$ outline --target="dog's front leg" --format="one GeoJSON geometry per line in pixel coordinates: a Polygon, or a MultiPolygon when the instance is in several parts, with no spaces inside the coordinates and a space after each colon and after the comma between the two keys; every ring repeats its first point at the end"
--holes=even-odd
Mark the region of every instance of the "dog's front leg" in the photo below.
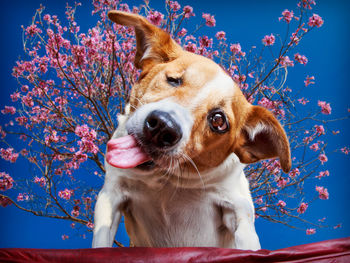
{"type": "Polygon", "coordinates": [[[93,240],[92,245],[93,248],[102,247],[112,247],[114,239],[121,217],[121,212],[118,210],[122,202],[122,196],[118,194],[115,190],[110,190],[102,189],[99,194],[97,200],[95,207],[94,220],[93,240]]]}
{"type": "Polygon", "coordinates": [[[231,202],[224,202],[223,209],[223,224],[230,230],[234,237],[235,241],[235,249],[254,250],[258,250],[261,248],[260,244],[259,239],[256,233],[254,223],[254,209],[251,203],[246,199],[242,197],[237,197],[231,202]]]}

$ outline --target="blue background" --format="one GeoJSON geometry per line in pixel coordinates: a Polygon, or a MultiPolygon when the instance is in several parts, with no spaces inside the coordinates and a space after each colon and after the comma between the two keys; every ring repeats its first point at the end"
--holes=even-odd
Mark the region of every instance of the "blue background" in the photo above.
{"type": "MultiPolygon", "coordinates": [[[[311,99],[309,107],[315,109],[317,104],[317,100],[324,100],[331,103],[332,109],[332,117],[345,116],[350,105],[349,94],[349,71],[350,51],[349,47],[350,7],[350,1],[327,0],[318,2],[314,12],[320,15],[325,21],[324,25],[307,36],[296,49],[309,58],[309,62],[306,66],[298,65],[290,70],[287,84],[292,88],[300,88],[306,75],[315,75],[317,84],[308,87],[301,96],[311,99]]],[[[342,223],[342,227],[338,229],[329,228],[319,229],[315,235],[307,236],[304,231],[294,230],[284,226],[267,222],[258,218],[255,225],[263,248],[270,249],[275,249],[329,239],[350,236],[350,215],[348,202],[349,198],[350,174],[349,156],[336,153],[328,154],[329,160],[325,168],[330,170],[330,177],[323,179],[320,185],[325,185],[330,193],[330,200],[318,200],[310,206],[305,215],[307,219],[316,221],[320,218],[327,217],[326,222],[331,226],[342,223]]],[[[228,39],[232,43],[240,42],[244,50],[248,50],[253,44],[259,46],[264,35],[272,33],[285,33],[285,23],[278,22],[278,18],[284,9],[295,9],[297,1],[223,1],[179,1],[182,6],[188,4],[194,7],[197,20],[201,17],[202,12],[214,14],[218,25],[214,29],[210,28],[200,32],[213,37],[216,32],[222,30],[226,31],[228,39]]],[[[72,232],[69,227],[70,222],[37,217],[18,210],[13,205],[6,208],[0,208],[0,247],[63,248],[90,248],[92,235],[88,233],[84,240],[78,232],[72,232]],[[61,234],[67,234],[71,237],[67,240],[61,239],[61,234]]],[[[2,11],[1,20],[2,28],[0,72],[2,81],[0,102],[2,110],[4,105],[11,105],[9,96],[17,87],[16,80],[11,76],[12,68],[19,56],[23,54],[21,25],[29,25],[36,9],[42,2],[46,9],[45,13],[56,14],[63,21],[66,1],[40,0],[14,0],[2,2],[2,11]]],[[[337,136],[327,136],[325,140],[339,148],[343,146],[350,146],[350,130],[349,119],[337,123],[334,129],[338,128],[342,132],[337,136]]],[[[81,32],[86,32],[89,27],[95,25],[97,16],[91,17],[92,6],[89,0],[85,2],[77,11],[77,21],[81,28],[81,32]]],[[[26,167],[13,165],[0,161],[1,171],[7,171],[15,178],[27,172],[26,167]]],[[[163,1],[151,1],[150,5],[156,9],[163,10],[163,1]]],[[[134,2],[138,5],[141,1],[131,1],[130,7],[134,2]]],[[[314,191],[314,185],[310,185],[309,191],[314,191]]],[[[121,229],[120,235],[126,235],[121,229]]]]}

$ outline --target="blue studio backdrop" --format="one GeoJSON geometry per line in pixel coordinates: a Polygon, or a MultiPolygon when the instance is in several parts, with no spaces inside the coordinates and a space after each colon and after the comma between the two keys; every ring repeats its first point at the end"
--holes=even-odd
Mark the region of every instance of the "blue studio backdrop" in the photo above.
{"type": "MultiPolygon", "coordinates": [[[[303,97],[310,98],[311,103],[314,107],[319,99],[332,103],[332,117],[343,116],[347,114],[347,110],[350,106],[349,91],[349,71],[350,51],[349,47],[350,33],[350,2],[338,0],[322,0],[317,3],[315,10],[325,21],[324,25],[307,36],[298,48],[308,57],[309,61],[306,66],[299,65],[293,68],[288,77],[288,85],[292,88],[301,86],[307,74],[314,75],[317,83],[304,90],[303,97]]],[[[330,155],[326,168],[330,171],[330,176],[323,179],[322,183],[328,188],[330,195],[329,200],[318,200],[312,204],[307,211],[307,219],[316,221],[320,218],[326,217],[327,224],[331,226],[341,223],[341,228],[336,229],[330,228],[318,229],[315,235],[306,235],[304,231],[295,230],[282,225],[270,223],[262,219],[256,219],[256,227],[263,249],[275,249],[330,239],[350,236],[350,212],[348,208],[350,178],[349,173],[350,167],[349,156],[342,154],[330,155]]],[[[264,1],[256,0],[248,1],[227,1],[221,0],[213,1],[203,0],[199,1],[179,0],[180,5],[192,5],[199,20],[203,12],[215,15],[217,27],[204,29],[203,33],[213,37],[216,32],[222,30],[226,32],[228,40],[233,43],[239,42],[244,50],[248,50],[255,45],[261,45],[261,39],[269,33],[285,33],[285,23],[278,22],[278,18],[284,9],[295,9],[297,1],[293,0],[277,1],[272,0],[264,1]]],[[[0,247],[55,248],[91,248],[92,234],[87,234],[85,238],[81,237],[81,232],[70,230],[70,222],[54,219],[49,219],[35,216],[17,209],[13,205],[5,208],[0,207],[0,247]],[[61,235],[68,233],[70,239],[62,240],[61,235]]],[[[63,20],[66,1],[58,0],[14,0],[2,2],[2,10],[1,21],[3,33],[0,48],[2,55],[0,63],[1,87],[0,108],[12,104],[9,95],[17,89],[17,82],[11,75],[13,67],[19,56],[23,54],[21,25],[28,26],[31,22],[32,16],[41,3],[46,7],[46,13],[55,14],[63,20]]],[[[85,32],[96,23],[97,16],[91,16],[92,6],[91,1],[82,1],[82,5],[77,12],[77,20],[81,28],[81,32],[85,32]]],[[[338,136],[329,136],[326,140],[339,147],[350,145],[350,124],[349,119],[337,124],[342,133],[338,136]]],[[[0,162],[1,171],[9,172],[16,178],[28,172],[27,167],[10,164],[2,160],[0,162]]],[[[164,10],[164,1],[152,0],[149,5],[158,10],[164,10]]],[[[119,239],[128,242],[124,228],[118,231],[119,239]]],[[[129,5],[140,5],[142,1],[128,1],[129,5]]],[[[68,2],[74,5],[74,0],[68,2]]],[[[97,182],[102,186],[102,180],[97,182]]]]}

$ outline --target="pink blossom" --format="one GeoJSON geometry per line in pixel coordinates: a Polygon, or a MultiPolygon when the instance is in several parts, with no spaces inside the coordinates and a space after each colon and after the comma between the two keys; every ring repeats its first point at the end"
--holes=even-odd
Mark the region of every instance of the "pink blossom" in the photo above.
{"type": "Polygon", "coordinates": [[[317,151],[319,150],[319,144],[317,143],[313,143],[315,144],[310,145],[310,149],[316,152],[317,151]]]}
{"type": "Polygon", "coordinates": [[[29,195],[26,193],[19,193],[16,199],[18,202],[27,201],[29,200],[29,195]]]}
{"type": "Polygon", "coordinates": [[[9,161],[13,163],[16,162],[17,159],[19,155],[20,154],[12,152],[15,150],[13,148],[9,148],[5,149],[1,148],[0,151],[0,156],[5,160],[9,161]]]}
{"type": "Polygon", "coordinates": [[[317,220],[320,222],[324,222],[326,219],[326,217],[324,217],[320,219],[317,220]]]}
{"type": "Polygon", "coordinates": [[[321,162],[323,164],[328,161],[328,159],[326,155],[324,154],[320,154],[318,157],[318,158],[321,162]]]}
{"type": "Polygon", "coordinates": [[[25,105],[29,107],[33,107],[34,105],[33,99],[32,96],[33,95],[30,91],[27,95],[22,97],[22,101],[24,104],[25,105]]]}
{"type": "Polygon", "coordinates": [[[298,35],[298,31],[300,30],[295,31],[297,32],[292,33],[292,36],[290,37],[292,45],[293,44],[298,45],[300,41],[300,39],[298,35]]]}
{"type": "Polygon", "coordinates": [[[184,44],[184,49],[187,51],[194,53],[197,51],[197,46],[196,44],[191,42],[190,40],[185,46],[184,44]]]}
{"type": "Polygon", "coordinates": [[[73,190],[70,190],[66,188],[67,189],[58,192],[58,196],[63,199],[68,200],[70,199],[73,194],[73,190]]]}
{"type": "Polygon", "coordinates": [[[76,126],[75,130],[75,134],[80,137],[85,137],[89,136],[89,131],[90,131],[88,126],[85,124],[81,126],[76,126]]]}
{"type": "Polygon", "coordinates": [[[82,163],[86,161],[88,156],[86,155],[88,154],[82,153],[80,150],[74,154],[74,159],[78,161],[80,163],[82,163]]]}
{"type": "Polygon", "coordinates": [[[33,24],[29,26],[25,29],[25,34],[28,35],[33,36],[38,33],[38,34],[42,33],[42,30],[39,28],[38,28],[36,24],[33,24]]]}
{"type": "Polygon", "coordinates": [[[235,82],[240,83],[245,82],[246,80],[246,76],[243,74],[237,75],[239,74],[234,74],[233,79],[235,82]]]}
{"type": "Polygon", "coordinates": [[[263,199],[264,198],[260,197],[254,201],[258,204],[262,204],[263,203],[263,199]]]}
{"type": "Polygon", "coordinates": [[[94,225],[92,222],[88,222],[86,225],[88,228],[93,229],[94,225]]]}
{"type": "Polygon", "coordinates": [[[215,37],[219,40],[224,40],[222,41],[226,40],[226,33],[224,31],[220,31],[216,33],[215,37]]]}
{"type": "Polygon", "coordinates": [[[341,150],[344,154],[348,155],[350,151],[350,149],[348,147],[345,147],[341,148],[341,150]]]}
{"type": "Polygon", "coordinates": [[[342,224],[340,223],[338,224],[333,227],[333,229],[337,229],[342,227],[342,224]]]}
{"type": "Polygon", "coordinates": [[[306,230],[306,234],[308,235],[312,235],[316,233],[316,229],[312,228],[310,228],[306,230]]]}
{"type": "Polygon", "coordinates": [[[187,34],[187,30],[184,28],[183,28],[176,34],[180,37],[182,37],[186,35],[187,34]]]}
{"type": "Polygon", "coordinates": [[[310,76],[307,76],[305,82],[304,80],[305,87],[309,86],[311,84],[315,84],[315,82],[311,80],[315,80],[315,77],[314,76],[308,77],[310,76]]]}
{"type": "Polygon", "coordinates": [[[237,54],[241,52],[241,46],[238,42],[237,44],[232,44],[230,47],[230,49],[233,54],[237,54]]]}
{"type": "Polygon", "coordinates": [[[319,135],[323,135],[325,134],[325,130],[323,125],[315,125],[314,127],[316,131],[316,135],[321,136],[319,135]]]}
{"type": "Polygon", "coordinates": [[[206,36],[202,36],[204,37],[199,37],[199,42],[201,47],[212,47],[213,41],[214,40],[210,38],[210,39],[206,36]]]}
{"type": "Polygon", "coordinates": [[[89,129],[87,125],[85,124],[81,126],[77,126],[75,130],[75,134],[82,138],[81,139],[78,143],[80,146],[80,151],[83,152],[88,152],[97,153],[98,151],[98,147],[94,144],[94,140],[96,140],[96,135],[97,137],[96,131],[92,129],[89,129]]]}
{"type": "Polygon", "coordinates": [[[286,205],[285,201],[281,200],[279,200],[277,204],[277,205],[281,207],[285,207],[286,205]]]}
{"type": "Polygon", "coordinates": [[[278,177],[274,180],[277,182],[277,186],[281,188],[285,187],[289,181],[289,178],[286,179],[281,176],[278,177]]]}
{"type": "Polygon", "coordinates": [[[46,178],[44,177],[40,177],[40,178],[36,176],[34,178],[34,183],[38,184],[42,187],[44,187],[46,184],[46,178]]]}
{"type": "Polygon", "coordinates": [[[157,26],[160,26],[163,21],[164,17],[165,16],[161,13],[157,11],[153,11],[151,10],[148,15],[147,17],[150,22],[157,26]]]}
{"type": "Polygon", "coordinates": [[[319,194],[319,198],[323,200],[325,200],[329,199],[329,194],[327,188],[325,188],[322,186],[316,186],[316,190],[319,194]]]}
{"type": "Polygon", "coordinates": [[[263,97],[259,102],[258,100],[258,104],[268,109],[272,110],[275,115],[281,115],[279,116],[284,117],[285,113],[283,109],[281,109],[282,103],[281,101],[272,101],[265,97],[263,97]]]}
{"type": "Polygon", "coordinates": [[[169,1],[169,5],[170,9],[174,12],[178,12],[176,11],[180,10],[181,6],[180,5],[177,1],[169,1]]]}
{"type": "Polygon", "coordinates": [[[267,209],[267,207],[266,206],[260,208],[264,213],[267,209]]]}
{"type": "Polygon", "coordinates": [[[206,22],[204,23],[209,27],[214,27],[216,25],[216,21],[213,15],[211,15],[207,13],[203,13],[202,16],[202,18],[204,18],[206,22]]]}
{"type": "Polygon", "coordinates": [[[320,174],[314,177],[320,179],[322,178],[330,175],[329,171],[327,170],[323,171],[321,171],[318,173],[320,174]]]}
{"type": "Polygon", "coordinates": [[[267,35],[262,39],[262,43],[266,46],[270,46],[274,44],[275,42],[275,37],[272,33],[271,35],[267,35]]]}
{"type": "Polygon", "coordinates": [[[331,109],[330,104],[325,102],[326,101],[318,101],[318,106],[322,107],[321,108],[321,112],[326,115],[332,114],[331,113],[331,109]]]}
{"type": "Polygon", "coordinates": [[[19,202],[24,201],[24,198],[22,193],[19,193],[16,199],[18,203],[19,202]]]}
{"type": "Polygon", "coordinates": [[[49,14],[45,14],[43,17],[43,21],[44,20],[49,22],[51,20],[51,16],[49,14]]]}
{"type": "Polygon", "coordinates": [[[74,56],[74,62],[76,66],[81,66],[87,63],[86,56],[86,48],[84,46],[74,45],[72,47],[72,53],[74,56]]]}
{"type": "Polygon", "coordinates": [[[248,77],[250,78],[254,78],[255,71],[251,71],[253,72],[248,73],[248,77]]]}
{"type": "Polygon", "coordinates": [[[73,210],[71,211],[71,215],[75,217],[78,217],[80,214],[79,208],[80,210],[79,206],[75,206],[73,210]]]}
{"type": "Polygon", "coordinates": [[[299,99],[298,98],[298,102],[303,105],[305,105],[310,101],[303,97],[299,99]]]}
{"type": "Polygon", "coordinates": [[[298,168],[295,168],[291,170],[289,174],[289,176],[293,179],[299,175],[300,175],[300,172],[298,168]]]}
{"type": "Polygon", "coordinates": [[[193,35],[189,35],[185,37],[185,38],[186,43],[188,41],[196,41],[196,37],[193,36],[193,35]]]}
{"type": "Polygon", "coordinates": [[[64,234],[61,236],[62,240],[66,240],[69,239],[69,236],[64,234]]]}
{"type": "Polygon", "coordinates": [[[26,93],[29,89],[28,85],[24,85],[21,87],[21,91],[25,93],[25,91],[26,93]]]}
{"type": "Polygon", "coordinates": [[[21,116],[14,119],[19,123],[17,124],[24,126],[28,121],[28,120],[25,116],[21,116]]]}
{"type": "Polygon", "coordinates": [[[187,5],[183,7],[184,16],[185,18],[189,18],[193,16],[195,16],[195,14],[193,12],[193,8],[191,6],[187,5]]]}
{"type": "Polygon", "coordinates": [[[49,134],[45,136],[44,140],[46,145],[51,145],[51,142],[55,143],[59,142],[60,138],[61,137],[57,135],[57,131],[55,130],[50,131],[46,131],[44,130],[45,132],[49,132],[49,134]]]}
{"type": "Polygon", "coordinates": [[[322,18],[318,15],[317,14],[313,14],[309,19],[308,24],[311,27],[320,27],[322,26],[324,22],[322,18]]]}
{"type": "Polygon", "coordinates": [[[294,17],[294,12],[292,11],[287,10],[289,9],[285,9],[282,13],[282,17],[279,17],[279,21],[283,20],[282,19],[288,23],[290,23],[293,17],[294,17]]]}
{"type": "Polygon", "coordinates": [[[301,55],[298,53],[297,52],[294,56],[294,59],[300,63],[301,64],[306,65],[308,61],[309,60],[305,57],[307,56],[301,55]]]}
{"type": "Polygon", "coordinates": [[[286,67],[290,66],[292,67],[294,66],[294,62],[291,60],[290,60],[289,56],[281,56],[280,58],[280,62],[281,66],[286,67]]]}
{"type": "Polygon", "coordinates": [[[301,0],[297,5],[298,7],[302,7],[306,9],[310,9],[310,10],[312,9],[311,5],[316,5],[316,2],[313,0],[301,0]]]}
{"type": "Polygon", "coordinates": [[[269,190],[269,194],[275,194],[275,196],[278,192],[278,189],[274,188],[272,188],[269,190]]]}
{"type": "Polygon", "coordinates": [[[14,102],[18,101],[18,100],[20,97],[20,93],[18,92],[16,92],[10,95],[12,101],[14,102]]]}
{"type": "Polygon", "coordinates": [[[1,113],[4,114],[12,114],[12,115],[16,113],[16,108],[12,106],[5,106],[3,110],[1,110],[1,113]]]}
{"type": "Polygon", "coordinates": [[[0,189],[1,191],[5,191],[11,189],[13,186],[14,181],[13,178],[6,173],[4,172],[0,172],[0,189]]]}
{"type": "Polygon", "coordinates": [[[305,144],[309,144],[312,140],[313,141],[314,138],[312,136],[308,136],[304,138],[303,141],[305,144]]]}
{"type": "Polygon", "coordinates": [[[240,43],[235,43],[237,44],[231,44],[230,47],[230,51],[234,54],[232,55],[241,56],[245,56],[245,52],[242,52],[240,43]]]}
{"type": "Polygon", "coordinates": [[[305,212],[308,207],[308,203],[302,202],[298,208],[297,211],[300,215],[301,214],[305,213],[305,212]]]}
{"type": "MultiPolygon", "coordinates": [[[[270,161],[269,161],[263,164],[271,174],[276,175],[278,175],[279,174],[281,170],[281,166],[279,161],[277,160],[272,160],[270,161]]],[[[275,179],[277,178],[279,177],[275,177],[275,179]]]]}

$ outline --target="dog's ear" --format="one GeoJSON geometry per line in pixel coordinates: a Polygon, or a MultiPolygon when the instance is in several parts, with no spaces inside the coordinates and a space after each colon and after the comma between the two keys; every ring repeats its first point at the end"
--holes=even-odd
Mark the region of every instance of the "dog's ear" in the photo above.
{"type": "Polygon", "coordinates": [[[134,63],[137,68],[143,69],[147,66],[169,61],[177,58],[182,51],[182,48],[172,39],[168,33],[150,23],[146,18],[139,15],[120,11],[113,10],[108,12],[109,19],[118,24],[126,26],[134,27],[136,38],[136,54],[134,63]]]}
{"type": "Polygon", "coordinates": [[[242,163],[253,163],[263,159],[279,157],[282,169],[287,173],[291,167],[291,160],[289,143],[285,132],[278,120],[273,115],[273,114],[263,107],[257,106],[251,106],[247,114],[242,128],[239,134],[234,147],[234,151],[242,163]]]}

